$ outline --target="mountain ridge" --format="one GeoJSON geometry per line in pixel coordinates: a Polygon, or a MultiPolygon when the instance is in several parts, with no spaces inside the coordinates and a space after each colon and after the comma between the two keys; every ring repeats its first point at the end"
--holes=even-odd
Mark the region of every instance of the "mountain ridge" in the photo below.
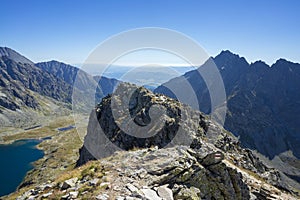
{"type": "Polygon", "coordinates": [[[14,50],[8,47],[0,47],[0,57],[4,57],[5,56],[12,60],[15,60],[13,61],[29,64],[34,64],[33,62],[24,56],[20,54],[14,50]]]}
{"type": "Polygon", "coordinates": [[[76,67],[56,61],[52,61],[34,64],[33,62],[19,53],[7,47],[0,47],[0,110],[1,126],[11,126],[15,127],[24,126],[31,126],[30,124],[40,123],[39,120],[34,120],[34,118],[40,118],[45,114],[53,113],[52,109],[56,110],[53,112],[57,114],[57,106],[62,106],[61,109],[62,113],[69,112],[71,112],[72,96],[74,92],[81,98],[77,99],[80,103],[85,103],[85,94],[86,90],[93,87],[97,89],[95,95],[97,101],[109,93],[111,93],[118,81],[114,79],[103,78],[99,80],[99,86],[93,77],[76,67]],[[102,90],[106,91],[104,94],[102,90]],[[25,125],[27,121],[29,124],[25,125]]]}
{"type": "MultiPolygon", "coordinates": [[[[299,135],[300,129],[299,125],[300,101],[300,96],[298,91],[300,90],[300,64],[291,62],[281,58],[270,66],[260,60],[250,64],[243,58],[228,51],[224,51],[213,59],[216,65],[219,70],[223,80],[227,97],[227,113],[224,127],[239,137],[243,146],[249,148],[257,150],[260,153],[272,159],[282,153],[292,150],[295,162],[300,158],[300,150],[298,146],[300,139],[299,135]]],[[[169,84],[170,86],[180,85],[180,79],[185,79],[192,85],[197,95],[198,101],[202,103],[200,110],[206,113],[210,113],[210,96],[204,81],[196,69],[194,71],[187,73],[180,78],[173,79],[157,88],[155,92],[168,95],[170,96],[170,91],[165,87],[169,84]]],[[[289,170],[287,168],[285,172],[300,175],[300,170],[289,170]]],[[[204,65],[200,67],[208,67],[204,65]]]]}

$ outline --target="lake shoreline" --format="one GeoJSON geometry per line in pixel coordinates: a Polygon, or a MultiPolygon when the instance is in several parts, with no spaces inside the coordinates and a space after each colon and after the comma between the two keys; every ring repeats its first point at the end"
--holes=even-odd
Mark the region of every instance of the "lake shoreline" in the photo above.
{"type": "Polygon", "coordinates": [[[39,149],[38,146],[44,140],[34,139],[23,139],[14,141],[10,144],[0,144],[0,154],[4,154],[1,156],[5,158],[6,162],[1,164],[1,172],[2,170],[1,179],[3,180],[0,193],[1,196],[7,195],[11,193],[16,191],[22,183],[29,171],[33,170],[35,167],[34,163],[38,160],[44,157],[45,154],[43,150],[39,149]]]}
{"type": "Polygon", "coordinates": [[[86,133],[87,124],[85,123],[88,116],[84,115],[80,115],[81,121],[80,119],[81,124],[74,123],[74,119],[73,116],[66,116],[57,118],[52,120],[45,125],[41,127],[17,133],[11,136],[5,137],[3,143],[9,144],[22,139],[31,139],[36,140],[45,139],[35,146],[35,148],[44,152],[44,156],[41,158],[31,163],[33,167],[31,170],[28,170],[23,180],[19,182],[17,190],[5,196],[0,197],[0,199],[16,199],[19,195],[21,193],[29,189],[33,189],[41,184],[49,181],[53,181],[63,172],[74,169],[74,168],[79,157],[79,150],[83,143],[82,139],[86,133]]]}

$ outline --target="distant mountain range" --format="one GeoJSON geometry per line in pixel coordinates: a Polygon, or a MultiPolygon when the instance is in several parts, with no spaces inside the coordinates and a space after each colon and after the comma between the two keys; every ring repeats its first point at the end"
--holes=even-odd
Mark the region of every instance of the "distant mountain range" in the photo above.
{"type": "Polygon", "coordinates": [[[101,98],[102,98],[108,94],[112,93],[114,87],[120,82],[116,79],[112,78],[107,78],[103,76],[93,76],[78,68],[61,62],[55,61],[50,61],[48,62],[43,62],[34,64],[41,69],[50,73],[59,78],[63,80],[67,83],[79,90],[85,93],[87,89],[92,88],[91,86],[97,84],[98,82],[98,86],[95,94],[97,102],[101,100],[101,98]]]}
{"type": "MultiPolygon", "coordinates": [[[[101,98],[112,92],[112,88],[119,82],[115,79],[110,79],[103,77],[97,77],[99,83],[98,87],[94,77],[75,67],[60,62],[54,61],[39,63],[35,64],[31,61],[15,51],[6,47],[0,47],[0,118],[3,119],[0,125],[3,126],[21,126],[26,122],[26,118],[35,113],[43,112],[50,109],[51,110],[50,104],[65,104],[65,108],[71,109],[72,97],[73,90],[76,90],[83,98],[93,84],[96,88],[95,98],[97,102],[101,100],[101,98]],[[22,123],[15,123],[19,121],[22,123]],[[28,114],[29,110],[31,114],[28,114]]],[[[32,115],[32,121],[38,116],[32,115]]]]}

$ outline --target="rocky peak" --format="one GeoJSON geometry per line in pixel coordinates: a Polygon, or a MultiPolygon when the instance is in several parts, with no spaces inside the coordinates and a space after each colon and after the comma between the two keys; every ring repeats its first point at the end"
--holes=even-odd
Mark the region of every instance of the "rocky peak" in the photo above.
{"type": "Polygon", "coordinates": [[[273,72],[278,74],[279,72],[281,75],[290,76],[295,76],[295,75],[299,77],[300,75],[300,65],[299,63],[295,63],[282,58],[280,59],[278,59],[271,67],[273,70],[273,72]]]}
{"type": "Polygon", "coordinates": [[[291,64],[297,64],[295,63],[294,63],[283,58],[281,58],[277,60],[274,64],[274,65],[278,65],[291,64]]]}
{"type": "MultiPolygon", "coordinates": [[[[115,182],[121,182],[123,186],[130,182],[126,177],[136,177],[137,180],[132,180],[136,186],[135,192],[148,188],[154,195],[158,193],[157,188],[166,184],[176,199],[184,198],[191,196],[208,199],[214,198],[231,199],[248,199],[252,196],[258,199],[263,196],[265,199],[282,192],[276,187],[291,189],[283,180],[280,172],[267,166],[254,155],[250,150],[241,148],[238,141],[232,134],[225,130],[221,126],[199,111],[192,110],[189,106],[182,104],[178,101],[159,94],[154,94],[145,88],[122,82],[113,94],[103,98],[91,113],[86,137],[83,146],[80,150],[80,157],[77,163],[78,166],[83,166],[89,161],[98,159],[109,165],[108,169],[114,169],[120,173],[124,179],[115,182]],[[144,172],[142,176],[129,174],[140,172],[144,172]],[[262,189],[262,184],[267,184],[266,191],[262,189]]],[[[141,192],[141,197],[148,195],[141,192]]],[[[130,192],[121,194],[130,195],[130,192]]]]}
{"type": "Polygon", "coordinates": [[[222,50],[220,54],[215,57],[214,60],[216,63],[218,67],[225,67],[226,64],[227,65],[231,67],[247,67],[249,65],[245,58],[243,57],[241,57],[237,54],[235,54],[228,50],[222,50]],[[221,66],[217,64],[222,63],[224,66],[221,66]],[[240,63],[240,65],[234,65],[232,64],[237,64],[235,63],[240,63]]]}
{"type": "MultiPolygon", "coordinates": [[[[300,155],[299,136],[300,128],[299,123],[300,103],[300,82],[300,64],[291,62],[284,59],[280,59],[270,67],[261,61],[256,62],[250,65],[241,60],[239,56],[235,55],[228,51],[224,51],[214,59],[222,77],[227,97],[227,113],[224,127],[240,138],[242,146],[255,150],[272,160],[276,157],[292,150],[293,155],[289,155],[291,160],[298,162],[300,155]]],[[[210,96],[206,85],[197,71],[192,71],[184,75],[169,81],[158,87],[155,92],[167,95],[173,97],[169,91],[167,86],[176,86],[179,91],[181,87],[182,80],[187,80],[197,95],[197,99],[201,106],[199,109],[203,112],[209,114],[211,105],[210,100],[210,96]]],[[[273,164],[279,168],[295,180],[299,181],[300,173],[299,166],[290,162],[274,160],[273,164]]],[[[183,100],[185,104],[189,104],[188,100],[183,100]]]]}
{"type": "MultiPolygon", "coordinates": [[[[86,158],[91,156],[87,156],[88,152],[87,149],[95,150],[94,139],[98,137],[100,142],[108,142],[117,149],[129,150],[135,148],[148,148],[152,146],[157,146],[161,148],[168,146],[173,146],[178,144],[193,145],[196,147],[201,143],[200,140],[201,136],[205,134],[207,127],[206,117],[198,111],[194,111],[189,107],[180,103],[176,100],[167,97],[163,95],[155,94],[145,88],[126,83],[121,83],[117,88],[113,94],[102,99],[102,100],[91,113],[88,127],[88,131],[78,164],[82,164],[86,162],[86,158]],[[101,141],[99,137],[103,137],[101,141]]],[[[102,157],[101,152],[95,152],[99,157],[102,157]]],[[[96,147],[100,148],[101,144],[96,147]]]]}

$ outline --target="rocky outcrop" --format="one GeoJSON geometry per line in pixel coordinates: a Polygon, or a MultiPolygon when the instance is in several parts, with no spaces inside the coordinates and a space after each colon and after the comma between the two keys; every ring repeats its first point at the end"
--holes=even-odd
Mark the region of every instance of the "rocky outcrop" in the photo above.
{"type": "MultiPolygon", "coordinates": [[[[83,146],[80,151],[80,157],[76,166],[81,166],[91,160],[101,159],[101,162],[110,156],[108,163],[112,163],[109,168],[126,166],[125,172],[129,170],[131,165],[135,171],[135,175],[131,174],[121,175],[127,177],[138,177],[143,180],[141,184],[134,181],[137,189],[128,190],[140,194],[147,195],[140,190],[145,187],[152,190],[148,194],[158,194],[158,187],[165,185],[172,190],[175,199],[196,199],[200,197],[206,199],[254,199],[260,195],[267,199],[275,191],[281,191],[275,187],[284,188],[289,192],[290,188],[283,180],[282,176],[276,169],[268,167],[253,154],[251,150],[241,148],[237,139],[229,132],[225,130],[217,123],[213,121],[199,111],[194,110],[189,107],[173,99],[158,94],[154,94],[147,89],[130,84],[123,83],[116,89],[115,93],[102,99],[101,103],[97,105],[91,114],[86,137],[83,146]],[[130,150],[144,148],[147,149],[131,152],[113,153],[122,150],[130,150]],[[271,191],[263,193],[266,189],[261,189],[263,183],[268,185],[268,188],[275,188],[271,191]],[[159,150],[150,150],[154,146],[159,150]],[[253,183],[251,188],[249,182],[253,183]],[[143,178],[148,174],[147,179],[143,178]],[[150,125],[149,129],[145,128],[150,125]]],[[[125,184],[133,182],[126,179],[119,181],[125,184]]],[[[118,173],[124,170],[116,169],[118,173]]]]}
{"type": "Polygon", "coordinates": [[[145,88],[130,84],[124,83],[119,85],[113,95],[110,95],[102,99],[101,103],[91,112],[88,129],[83,148],[81,149],[80,158],[77,165],[83,164],[95,156],[99,158],[107,156],[115,150],[121,149],[126,150],[137,148],[148,148],[152,146],[158,146],[159,148],[168,147],[176,145],[191,145],[195,148],[200,148],[201,144],[201,136],[205,135],[208,128],[207,118],[198,111],[194,111],[188,106],[181,104],[177,101],[162,95],[156,95],[145,88]],[[108,144],[111,144],[112,148],[108,149],[108,144]],[[105,149],[101,150],[101,146],[105,146],[105,149]]]}
{"type": "MultiPolygon", "coordinates": [[[[297,199],[291,195],[281,191],[277,188],[236,167],[225,158],[222,152],[209,154],[205,151],[197,151],[185,146],[175,146],[177,147],[158,149],[157,147],[137,150],[135,151],[119,151],[109,157],[90,162],[74,170],[63,175],[64,179],[58,179],[57,181],[45,183],[26,191],[17,198],[18,200],[31,198],[38,199],[46,198],[51,199],[99,199],[103,200],[114,199],[126,200],[129,199],[162,200],[185,199],[189,200],[208,199],[291,199],[297,199]]],[[[205,149],[214,148],[205,145],[205,149]]]]}

